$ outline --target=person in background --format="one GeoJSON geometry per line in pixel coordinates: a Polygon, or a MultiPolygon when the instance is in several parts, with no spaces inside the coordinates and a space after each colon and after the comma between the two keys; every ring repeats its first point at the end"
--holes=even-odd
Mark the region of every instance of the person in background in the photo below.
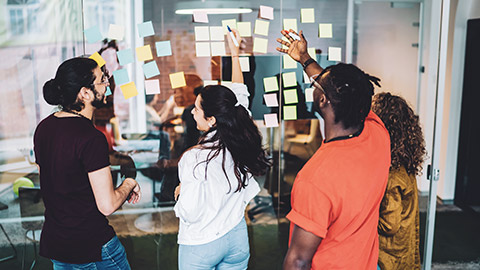
{"type": "MultiPolygon", "coordinates": [[[[219,85],[211,85],[202,89],[195,102],[195,106],[192,111],[198,129],[205,132],[198,143],[184,153],[178,165],[180,184],[175,190],[175,196],[178,200],[174,208],[175,213],[180,221],[178,240],[179,247],[178,256],[179,269],[247,269],[250,254],[246,222],[244,217],[247,204],[261,190],[253,177],[264,174],[270,166],[270,162],[262,146],[262,138],[248,110],[248,91],[244,84],[238,56],[238,48],[234,45],[231,36],[227,36],[232,55],[232,89],[219,85]]],[[[239,45],[241,40],[237,31],[233,30],[239,45]]]]}
{"type": "Polygon", "coordinates": [[[373,97],[372,111],[378,115],[385,125],[390,134],[391,146],[391,166],[386,191],[380,206],[380,215],[378,227],[379,237],[379,269],[420,269],[419,234],[419,207],[416,177],[421,171],[426,152],[422,129],[419,123],[419,118],[408,104],[404,98],[388,93],[379,93],[373,97]]]}
{"type": "Polygon", "coordinates": [[[380,203],[386,188],[390,163],[390,144],[388,132],[380,119],[370,109],[375,84],[379,86],[379,79],[365,73],[354,65],[341,63],[322,69],[315,60],[310,57],[307,51],[307,43],[301,31],[298,35],[293,30],[281,31],[288,41],[276,40],[289,48],[277,48],[279,52],[287,53],[295,60],[301,63],[309,77],[313,77],[314,95],[314,106],[316,110],[325,121],[325,138],[322,145],[297,175],[292,189],[291,200],[292,209],[287,216],[291,223],[289,248],[283,264],[283,269],[376,269],[378,260],[378,236],[377,229],[380,203]]]}
{"type": "Polygon", "coordinates": [[[112,267],[116,269],[130,269],[124,249],[106,217],[116,211],[127,200],[132,203],[138,202],[141,196],[139,184],[132,178],[126,178],[118,188],[114,188],[109,166],[109,154],[107,141],[104,135],[93,126],[92,117],[96,108],[106,103],[105,94],[108,80],[95,61],[87,58],[74,58],[61,63],[54,78],[46,82],[43,88],[44,98],[48,104],[58,106],[60,110],[44,119],[37,126],[34,136],[34,146],[36,161],[39,167],[41,192],[45,206],[45,220],[40,239],[40,255],[51,259],[55,269],[76,269],[80,268],[93,269],[106,269],[112,267]]]}

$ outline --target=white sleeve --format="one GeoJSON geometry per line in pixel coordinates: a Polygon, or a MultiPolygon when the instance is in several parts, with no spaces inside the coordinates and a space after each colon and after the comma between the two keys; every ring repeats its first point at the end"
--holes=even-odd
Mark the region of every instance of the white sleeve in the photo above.
{"type": "Polygon", "coordinates": [[[249,93],[246,85],[241,83],[232,83],[231,91],[232,90],[233,91],[237,98],[239,104],[243,106],[249,113],[251,115],[252,115],[250,110],[248,109],[249,105],[249,99],[247,98],[251,95],[249,93]]]}
{"type": "Polygon", "coordinates": [[[206,194],[207,191],[205,185],[205,163],[199,163],[197,158],[198,150],[193,149],[184,153],[178,165],[178,172],[181,185],[179,198],[174,208],[176,216],[187,224],[195,223],[201,218],[204,213],[205,208],[206,194]]]}

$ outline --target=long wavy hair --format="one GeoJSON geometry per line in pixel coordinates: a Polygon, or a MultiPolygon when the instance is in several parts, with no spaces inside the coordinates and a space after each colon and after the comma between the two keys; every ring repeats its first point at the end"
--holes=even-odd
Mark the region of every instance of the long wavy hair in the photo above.
{"type": "Polygon", "coordinates": [[[202,161],[207,163],[205,170],[206,174],[209,162],[221,153],[223,158],[222,163],[222,169],[228,181],[231,190],[232,187],[225,169],[225,163],[227,151],[231,154],[234,164],[234,172],[238,183],[235,192],[239,191],[247,186],[247,181],[249,173],[255,176],[264,175],[271,165],[271,161],[267,156],[266,152],[262,145],[262,138],[256,125],[247,110],[242,106],[237,104],[237,99],[234,93],[226,87],[219,85],[209,85],[200,90],[201,101],[200,103],[203,110],[205,118],[214,116],[216,120],[216,124],[200,137],[198,147],[210,150],[206,160],[202,161]]]}
{"type": "Polygon", "coordinates": [[[372,106],[372,110],[383,122],[390,135],[391,147],[391,170],[397,169],[404,166],[408,174],[416,175],[421,173],[422,165],[426,155],[425,142],[422,129],[419,123],[419,117],[417,116],[404,98],[384,92],[374,95],[372,106]]]}

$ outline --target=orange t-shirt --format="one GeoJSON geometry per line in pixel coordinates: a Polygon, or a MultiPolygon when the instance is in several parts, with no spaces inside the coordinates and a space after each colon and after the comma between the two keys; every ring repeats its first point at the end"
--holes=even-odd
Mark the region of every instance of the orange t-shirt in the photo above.
{"type": "Polygon", "coordinates": [[[371,111],[365,121],[364,129],[358,137],[324,143],[298,174],[293,186],[291,198],[292,210],[287,216],[291,223],[290,237],[294,223],[303,229],[323,238],[312,260],[312,269],[376,269],[378,258],[378,236],[377,229],[379,217],[379,207],[386,188],[390,164],[390,142],[388,133],[381,120],[371,111]]]}

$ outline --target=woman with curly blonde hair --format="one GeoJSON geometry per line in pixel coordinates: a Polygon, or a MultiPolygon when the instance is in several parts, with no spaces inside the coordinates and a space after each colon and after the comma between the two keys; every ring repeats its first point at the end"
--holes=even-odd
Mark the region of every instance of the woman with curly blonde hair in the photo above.
{"type": "Polygon", "coordinates": [[[387,93],[382,93],[375,95],[372,104],[372,111],[379,116],[384,123],[390,135],[391,147],[391,164],[388,182],[384,197],[381,203],[378,229],[379,233],[379,269],[420,269],[419,238],[419,217],[418,194],[416,178],[421,172],[426,152],[423,133],[419,123],[419,118],[408,104],[404,98],[387,93]]]}

